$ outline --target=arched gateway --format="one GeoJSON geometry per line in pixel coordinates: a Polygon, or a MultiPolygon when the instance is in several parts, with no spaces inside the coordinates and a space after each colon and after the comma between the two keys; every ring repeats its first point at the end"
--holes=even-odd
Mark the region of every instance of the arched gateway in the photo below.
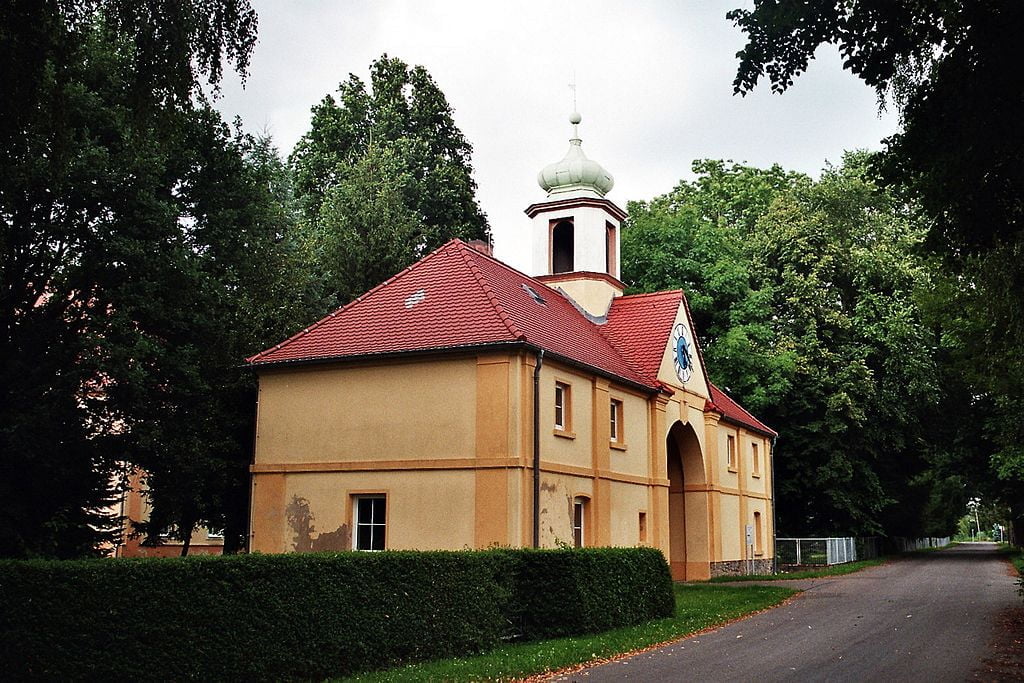
{"type": "Polygon", "coordinates": [[[691,425],[677,421],[670,428],[667,438],[667,468],[669,483],[669,559],[673,580],[687,580],[709,578],[709,554],[710,530],[708,512],[709,503],[706,482],[705,466],[700,443],[691,425]]]}

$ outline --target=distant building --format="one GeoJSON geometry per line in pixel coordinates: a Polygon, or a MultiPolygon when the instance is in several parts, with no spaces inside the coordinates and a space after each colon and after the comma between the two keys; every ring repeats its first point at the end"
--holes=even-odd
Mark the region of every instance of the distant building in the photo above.
{"type": "Polygon", "coordinates": [[[605,196],[614,183],[610,174],[585,156],[575,134],[564,159],[543,169],[538,179],[548,197],[525,210],[532,222],[532,277],[491,258],[488,247],[453,240],[361,297],[289,339],[248,359],[260,377],[257,436],[252,476],[251,550],[269,552],[356,549],[458,549],[497,546],[652,546],[663,550],[677,579],[696,579],[741,571],[745,560],[766,571],[773,555],[771,447],[775,433],[710,383],[684,294],[679,290],[627,296],[619,279],[620,228],[626,213],[605,196]]]}
{"type": "MultiPolygon", "coordinates": [[[[123,520],[120,542],[115,545],[111,554],[117,557],[177,557],[181,555],[183,543],[168,536],[161,539],[162,543],[156,546],[142,545],[143,538],[133,533],[133,524],[149,521],[151,508],[147,498],[144,472],[136,468],[129,475],[125,492],[121,500],[120,509],[114,512],[123,520]]],[[[215,530],[200,527],[193,531],[190,541],[189,555],[214,554],[223,554],[224,536],[215,530]]]]}

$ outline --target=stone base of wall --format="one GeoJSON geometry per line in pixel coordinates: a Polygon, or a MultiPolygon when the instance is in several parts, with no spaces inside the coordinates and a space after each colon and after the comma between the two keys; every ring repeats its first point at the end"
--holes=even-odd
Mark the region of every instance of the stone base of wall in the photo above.
{"type": "MultiPolygon", "coordinates": [[[[731,575],[744,575],[750,573],[750,569],[751,565],[750,561],[737,560],[712,563],[710,571],[712,577],[731,575]]],[[[772,574],[772,558],[763,558],[753,560],[753,574],[772,574]]]]}

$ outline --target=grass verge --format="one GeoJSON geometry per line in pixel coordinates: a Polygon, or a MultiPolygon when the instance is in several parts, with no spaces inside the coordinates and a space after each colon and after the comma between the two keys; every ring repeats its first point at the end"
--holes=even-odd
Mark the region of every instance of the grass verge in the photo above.
{"type": "Polygon", "coordinates": [[[718,625],[778,604],[796,592],[782,587],[747,586],[741,587],[678,584],[674,587],[676,600],[676,616],[594,635],[510,645],[479,656],[440,660],[362,675],[349,680],[374,681],[469,681],[514,679],[572,667],[595,660],[609,659],[621,654],[640,650],[718,625]]]}
{"type": "Polygon", "coordinates": [[[753,575],[721,576],[710,579],[710,583],[725,583],[743,581],[769,581],[818,578],[843,575],[853,573],[869,567],[881,565],[886,562],[887,558],[882,557],[825,567],[819,569],[807,570],[771,575],[753,575]]]}

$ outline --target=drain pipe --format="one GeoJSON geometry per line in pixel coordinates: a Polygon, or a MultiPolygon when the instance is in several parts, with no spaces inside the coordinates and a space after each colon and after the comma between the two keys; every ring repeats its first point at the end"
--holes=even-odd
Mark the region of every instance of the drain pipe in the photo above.
{"type": "Polygon", "coordinates": [[[544,357],[544,349],[539,349],[533,376],[533,548],[540,548],[540,412],[539,400],[540,396],[540,384],[539,379],[544,357]]]}
{"type": "Polygon", "coordinates": [[[778,435],[772,437],[770,449],[771,500],[772,512],[773,539],[772,574],[778,574],[777,545],[776,512],[775,485],[774,453],[778,435]]]}

